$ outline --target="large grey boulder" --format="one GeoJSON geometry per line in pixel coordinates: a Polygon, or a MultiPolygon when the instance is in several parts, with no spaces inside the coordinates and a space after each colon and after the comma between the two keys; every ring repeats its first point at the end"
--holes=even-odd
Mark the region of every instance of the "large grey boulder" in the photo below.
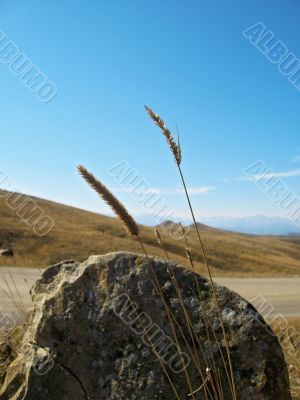
{"type": "MultiPolygon", "coordinates": [[[[224,364],[228,365],[220,321],[209,281],[181,267],[156,258],[151,260],[152,270],[146,259],[139,255],[122,252],[98,256],[93,256],[81,264],[71,260],[48,268],[32,289],[33,307],[28,316],[18,355],[9,367],[0,394],[1,400],[120,400],[176,399],[175,389],[179,399],[187,399],[191,388],[195,390],[201,387],[203,380],[207,383],[194,395],[194,399],[218,399],[214,393],[221,380],[224,400],[232,399],[224,364]],[[155,287],[158,281],[161,286],[165,305],[155,287]],[[170,323],[167,315],[170,311],[173,316],[170,323]],[[198,286],[201,293],[201,302],[198,295],[198,286]],[[177,331],[175,339],[172,329],[177,331]],[[190,383],[185,379],[188,374],[190,383]],[[173,273],[177,281],[171,278],[173,273]]],[[[237,294],[223,287],[215,286],[231,352],[238,400],[290,400],[288,374],[282,350],[274,334],[252,306],[237,294]]]]}

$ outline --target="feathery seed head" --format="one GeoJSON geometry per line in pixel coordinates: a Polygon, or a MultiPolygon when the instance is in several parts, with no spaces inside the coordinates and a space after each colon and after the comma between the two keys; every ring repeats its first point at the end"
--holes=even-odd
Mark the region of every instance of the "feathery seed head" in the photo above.
{"type": "Polygon", "coordinates": [[[178,134],[177,149],[177,156],[179,160],[179,165],[180,165],[182,158],[182,153],[180,141],[179,136],[178,134]]]}
{"type": "Polygon", "coordinates": [[[92,189],[94,189],[103,200],[107,203],[124,225],[125,229],[130,235],[137,236],[139,232],[138,226],[133,218],[126,209],[119,201],[109,190],[105,185],[95,178],[93,174],[89,172],[86,168],[79,164],[77,167],[78,172],[82,176],[92,189]]]}
{"type": "Polygon", "coordinates": [[[158,244],[161,245],[163,244],[162,241],[160,233],[158,229],[156,228],[154,228],[155,233],[157,240],[158,244]]]}
{"type": "Polygon", "coordinates": [[[147,112],[150,117],[154,122],[162,131],[172,152],[175,159],[175,161],[179,166],[181,163],[182,157],[180,143],[177,144],[172,134],[168,128],[167,128],[163,119],[161,119],[159,115],[154,113],[152,109],[146,106],[145,107],[145,108],[147,112]]]}
{"type": "Polygon", "coordinates": [[[186,255],[189,261],[191,262],[192,260],[192,258],[190,250],[186,245],[185,249],[186,255]]]}

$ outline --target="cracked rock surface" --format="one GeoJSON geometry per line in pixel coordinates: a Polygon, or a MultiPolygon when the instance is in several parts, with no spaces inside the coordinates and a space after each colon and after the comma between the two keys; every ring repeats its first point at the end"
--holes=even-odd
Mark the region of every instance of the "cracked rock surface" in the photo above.
{"type": "MultiPolygon", "coordinates": [[[[32,289],[33,307],[28,314],[24,334],[18,355],[9,367],[0,394],[0,400],[120,400],[172,400],[177,398],[186,400],[190,389],[195,390],[201,386],[207,374],[206,368],[211,370],[205,386],[194,395],[195,400],[216,399],[213,394],[221,379],[224,400],[231,400],[232,396],[226,373],[228,363],[221,325],[210,285],[206,279],[172,263],[153,257],[150,267],[144,257],[136,254],[121,252],[98,256],[92,256],[83,263],[69,260],[48,268],[32,289]],[[156,286],[158,282],[161,289],[160,295],[156,286]],[[189,377],[187,383],[184,367],[189,377]],[[171,324],[168,318],[172,313],[171,324]]],[[[281,347],[276,337],[257,312],[249,303],[237,294],[223,287],[216,286],[218,300],[230,347],[237,391],[237,400],[290,400],[288,373],[281,347]]]]}

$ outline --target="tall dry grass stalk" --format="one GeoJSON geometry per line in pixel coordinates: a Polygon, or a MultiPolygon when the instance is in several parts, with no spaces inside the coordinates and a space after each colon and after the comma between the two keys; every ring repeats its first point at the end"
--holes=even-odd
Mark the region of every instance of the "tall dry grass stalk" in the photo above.
{"type": "MultiPolygon", "coordinates": [[[[215,355],[213,349],[212,350],[213,342],[211,337],[211,333],[212,333],[218,348],[219,353],[223,362],[225,372],[229,383],[231,382],[230,374],[227,367],[219,341],[214,330],[205,309],[204,307],[203,312],[203,320],[212,360],[212,369],[209,368],[209,374],[206,378],[212,387],[215,395],[215,399],[224,400],[224,397],[220,372],[216,365],[215,355]]],[[[198,296],[193,292],[195,297],[197,297],[200,303],[204,300],[198,281],[196,277],[197,273],[196,274],[195,266],[190,247],[189,246],[185,230],[185,229],[181,224],[182,231],[184,236],[186,256],[194,273],[196,284],[198,296]]],[[[199,390],[202,389],[203,385],[198,389],[193,393],[198,393],[199,390]]],[[[207,362],[207,366],[209,365],[207,362]]]]}
{"type": "MultiPolygon", "coordinates": [[[[138,225],[126,209],[120,202],[109,190],[104,184],[94,177],[95,176],[80,164],[77,168],[79,173],[83,177],[90,187],[96,191],[105,202],[109,205],[116,215],[121,221],[128,234],[135,237],[139,243],[144,253],[153,278],[154,285],[162,301],[173,335],[177,349],[181,357],[182,366],[184,367],[184,361],[182,357],[182,352],[177,333],[175,327],[174,322],[176,319],[166,302],[157,276],[143,242],[139,234],[138,225]]],[[[185,367],[184,369],[184,373],[187,385],[188,392],[192,394],[192,399],[196,400],[193,391],[191,380],[185,367]]],[[[169,374],[166,375],[171,384],[173,391],[175,387],[171,380],[169,374]]],[[[180,400],[178,393],[175,388],[175,394],[177,399],[180,400]]],[[[164,372],[167,372],[164,367],[164,372]]]]}
{"type": "MultiPolygon", "coordinates": [[[[177,350],[178,350],[181,357],[181,361],[183,368],[184,366],[184,361],[181,356],[182,352],[181,347],[179,343],[178,336],[174,325],[174,321],[176,324],[176,319],[174,315],[170,309],[169,308],[166,302],[160,285],[156,274],[152,266],[152,264],[150,258],[140,237],[138,235],[137,237],[143,250],[151,270],[157,290],[163,303],[166,314],[169,321],[173,336],[176,344],[177,350]]],[[[187,371],[185,367],[184,369],[184,373],[187,385],[188,390],[189,392],[193,391],[191,382],[187,371]]],[[[193,394],[192,399],[195,400],[195,396],[193,394]]]]}
{"type": "Polygon", "coordinates": [[[171,151],[175,159],[186,197],[193,222],[196,232],[202,255],[212,288],[213,296],[215,300],[216,306],[222,329],[223,336],[226,349],[231,379],[229,383],[232,391],[233,400],[237,400],[236,388],[231,357],[229,345],[225,329],[223,320],[218,302],[217,294],[215,288],[212,277],[211,269],[208,262],[203,243],[196,220],[187,187],[183,173],[181,167],[182,156],[181,151],[181,147],[177,145],[173,136],[170,130],[166,127],[165,123],[158,114],[154,113],[152,109],[146,106],[145,107],[147,112],[150,117],[153,121],[161,130],[163,134],[166,138],[169,145],[171,151]]]}
{"type": "MultiPolygon", "coordinates": [[[[192,323],[182,296],[176,276],[173,269],[171,265],[168,268],[169,275],[174,287],[181,306],[184,314],[186,324],[190,337],[193,347],[194,353],[192,353],[190,347],[186,341],[187,346],[189,349],[190,354],[199,373],[202,381],[201,389],[197,389],[187,395],[191,397],[199,391],[203,389],[206,399],[208,395],[213,398],[211,393],[207,386],[208,379],[204,377],[202,370],[202,366],[198,355],[197,346],[198,345],[205,363],[206,368],[208,364],[202,344],[199,340],[192,323]]],[[[164,252],[165,256],[168,261],[171,260],[166,249],[165,244],[161,236],[159,229],[155,226],[154,230],[158,245],[159,245],[164,252]]],[[[199,287],[198,281],[195,276],[195,278],[199,287]]],[[[181,328],[178,326],[179,330],[181,328]]]]}
{"type": "Polygon", "coordinates": [[[129,299],[131,306],[135,311],[137,319],[141,325],[146,336],[150,344],[151,348],[153,352],[156,356],[168,380],[172,389],[177,400],[181,400],[178,392],[168,372],[166,367],[162,361],[160,356],[156,350],[155,345],[153,342],[151,337],[150,337],[148,332],[144,325],[144,324],[132,302],[129,295],[125,287],[126,294],[129,299]]]}
{"type": "MultiPolygon", "coordinates": [[[[223,363],[228,382],[231,380],[230,375],[217,337],[210,320],[207,314],[205,308],[203,311],[204,324],[209,345],[210,351],[212,358],[212,362],[213,366],[212,373],[210,373],[210,382],[214,379],[216,380],[216,384],[220,398],[222,400],[224,399],[220,374],[219,370],[216,366],[215,356],[212,347],[211,332],[213,336],[223,363]]],[[[199,302],[204,301],[203,295],[200,289],[198,281],[196,277],[196,273],[195,264],[192,256],[192,252],[190,247],[185,227],[180,223],[182,234],[184,240],[186,255],[188,261],[194,273],[196,284],[198,297],[199,302]]],[[[197,296],[194,292],[195,298],[197,296]]]]}

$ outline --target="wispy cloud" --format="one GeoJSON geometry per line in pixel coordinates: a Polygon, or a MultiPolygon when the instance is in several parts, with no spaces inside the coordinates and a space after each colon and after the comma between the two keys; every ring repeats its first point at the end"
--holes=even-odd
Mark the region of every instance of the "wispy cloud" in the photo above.
{"type": "MultiPolygon", "coordinates": [[[[214,186],[210,186],[206,187],[204,186],[202,187],[192,187],[188,188],[188,191],[190,195],[199,195],[206,194],[216,189],[215,188],[214,186]]],[[[184,190],[182,189],[178,189],[177,193],[180,194],[184,194],[184,190]]]]}
{"type": "Polygon", "coordinates": [[[223,177],[222,180],[224,183],[230,183],[231,181],[232,180],[226,177],[223,177]]]}
{"type": "MultiPolygon", "coordinates": [[[[151,189],[146,189],[142,192],[147,193],[153,193],[163,195],[184,195],[184,189],[178,188],[149,188],[151,189]]],[[[203,195],[207,194],[212,191],[216,189],[214,186],[198,186],[196,187],[190,187],[189,186],[188,191],[190,195],[203,195]]],[[[129,193],[140,189],[130,188],[117,188],[113,191],[118,192],[129,192],[129,193]]]]}
{"type": "Polygon", "coordinates": [[[241,181],[245,181],[262,180],[266,180],[274,178],[280,178],[295,177],[300,176],[300,168],[296,169],[290,170],[289,171],[279,172],[267,172],[250,176],[249,177],[243,176],[236,178],[236,180],[241,181]]]}
{"type": "Polygon", "coordinates": [[[299,154],[290,160],[292,161],[290,162],[295,163],[300,163],[300,154],[299,154]]]}

